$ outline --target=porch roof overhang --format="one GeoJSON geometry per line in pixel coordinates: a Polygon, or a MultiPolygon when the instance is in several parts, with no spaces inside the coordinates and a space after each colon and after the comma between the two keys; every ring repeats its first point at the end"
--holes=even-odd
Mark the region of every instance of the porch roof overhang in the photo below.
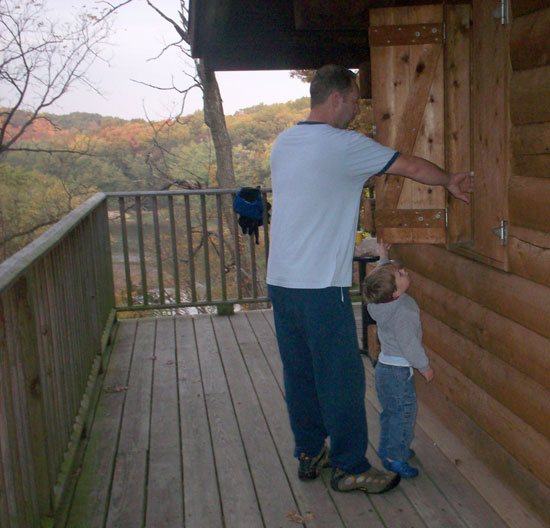
{"type": "Polygon", "coordinates": [[[190,31],[192,57],[204,59],[206,68],[217,71],[274,70],[279,69],[315,69],[326,63],[339,63],[351,68],[357,68],[369,62],[370,53],[368,39],[369,9],[378,8],[444,3],[466,3],[446,0],[351,0],[344,2],[329,0],[286,0],[268,1],[246,0],[190,0],[190,31]]]}

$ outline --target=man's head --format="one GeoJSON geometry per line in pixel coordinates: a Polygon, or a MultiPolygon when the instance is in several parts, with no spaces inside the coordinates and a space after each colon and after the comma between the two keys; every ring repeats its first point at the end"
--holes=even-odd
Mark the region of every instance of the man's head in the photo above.
{"type": "Polygon", "coordinates": [[[399,262],[395,261],[391,261],[375,268],[365,279],[363,291],[363,298],[366,303],[381,303],[388,302],[398,297],[406,291],[411,283],[407,272],[399,262]]]}
{"type": "Polygon", "coordinates": [[[345,129],[359,112],[359,91],[355,80],[356,76],[353,72],[343,66],[335,65],[327,65],[320,68],[315,74],[310,86],[311,104],[312,111],[323,109],[330,112],[330,124],[338,128],[345,129]]]}

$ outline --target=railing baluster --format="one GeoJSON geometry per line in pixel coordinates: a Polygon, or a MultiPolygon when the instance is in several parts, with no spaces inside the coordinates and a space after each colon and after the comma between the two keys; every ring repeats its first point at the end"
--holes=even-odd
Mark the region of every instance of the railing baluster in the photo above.
{"type": "Polygon", "coordinates": [[[206,291],[206,297],[208,301],[212,300],[211,287],[210,267],[209,258],[209,249],[208,244],[209,240],[208,235],[208,225],[206,211],[206,198],[204,194],[200,194],[200,199],[201,215],[202,225],[203,246],[204,266],[205,273],[206,291]]]}
{"type": "MultiPolygon", "coordinates": [[[[232,212],[233,224],[235,236],[234,238],[235,256],[235,268],[237,287],[237,298],[242,298],[242,274],[240,252],[240,246],[239,227],[237,219],[237,215],[233,210],[232,212]]],[[[232,203],[235,197],[235,193],[232,193],[232,203]]]]}
{"type": "Polygon", "coordinates": [[[175,221],[175,217],[173,196],[169,194],[168,199],[169,214],[170,222],[171,244],[172,248],[173,268],[174,279],[175,299],[178,304],[181,302],[180,286],[179,279],[178,253],[177,248],[176,228],[175,221]]]}
{"type": "Polygon", "coordinates": [[[135,199],[136,213],[138,233],[139,254],[141,274],[141,284],[143,300],[143,303],[146,307],[149,303],[148,298],[148,291],[146,271],[146,264],[144,246],[143,226],[142,215],[142,205],[140,196],[136,196],[135,199]]]}
{"type": "Polygon", "coordinates": [[[131,278],[131,274],[129,257],[127,228],[126,221],[126,213],[124,197],[118,197],[119,204],[120,220],[123,251],[125,275],[127,299],[128,306],[132,306],[133,302],[131,278]]]}
{"type": "Polygon", "coordinates": [[[192,229],[190,209],[190,204],[189,195],[185,194],[184,198],[185,212],[186,222],[187,238],[188,248],[189,270],[190,281],[191,295],[192,302],[196,302],[197,298],[195,276],[194,256],[193,245],[192,229]]]}
{"type": "Polygon", "coordinates": [[[216,195],[216,207],[217,215],[218,233],[218,237],[220,260],[220,271],[222,295],[222,300],[227,300],[227,287],[226,283],[225,262],[224,242],[223,229],[223,221],[222,208],[221,195],[216,195]]]}
{"type": "Polygon", "coordinates": [[[158,205],[157,196],[153,196],[152,200],[153,208],[154,231],[155,243],[156,254],[157,270],[158,284],[160,304],[165,304],[165,299],[164,284],[163,280],[162,261],[160,234],[158,212],[158,205]]]}
{"type": "Polygon", "coordinates": [[[252,284],[252,298],[258,298],[257,283],[257,270],[256,265],[255,244],[255,240],[254,235],[250,235],[249,238],[250,264],[251,268],[252,284]]]}

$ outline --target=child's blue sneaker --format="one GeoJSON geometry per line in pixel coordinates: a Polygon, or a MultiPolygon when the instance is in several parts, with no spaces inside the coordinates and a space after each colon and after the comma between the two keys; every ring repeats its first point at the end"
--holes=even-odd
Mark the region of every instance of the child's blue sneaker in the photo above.
{"type": "MultiPolygon", "coordinates": [[[[385,448],[381,447],[378,450],[378,456],[383,460],[387,458],[387,454],[385,448]]],[[[408,460],[416,456],[415,450],[409,449],[409,453],[407,459],[408,460]]]]}
{"type": "Polygon", "coordinates": [[[407,462],[401,461],[390,461],[387,459],[382,459],[382,462],[385,468],[393,472],[399,474],[403,478],[413,478],[418,476],[419,472],[417,469],[411,466],[407,462]]]}

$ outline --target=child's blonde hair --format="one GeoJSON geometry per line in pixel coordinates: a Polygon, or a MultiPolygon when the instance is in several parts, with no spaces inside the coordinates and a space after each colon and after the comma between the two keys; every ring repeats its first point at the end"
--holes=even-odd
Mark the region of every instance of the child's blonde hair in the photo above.
{"type": "Polygon", "coordinates": [[[366,303],[381,303],[391,301],[396,288],[395,274],[404,267],[398,262],[393,260],[378,266],[368,274],[363,283],[363,301],[366,303]]]}

